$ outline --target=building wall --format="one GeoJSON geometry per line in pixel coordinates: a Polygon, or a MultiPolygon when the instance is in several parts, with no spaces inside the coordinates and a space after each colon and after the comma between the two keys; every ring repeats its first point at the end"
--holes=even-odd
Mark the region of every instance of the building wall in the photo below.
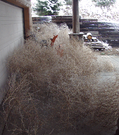
{"type": "Polygon", "coordinates": [[[24,41],[24,37],[23,20],[23,9],[12,5],[4,2],[2,1],[0,1],[0,89],[0,104],[3,98],[4,94],[2,87],[3,84],[5,83],[7,75],[6,68],[6,59],[13,50],[19,45],[23,45],[24,41]]]}

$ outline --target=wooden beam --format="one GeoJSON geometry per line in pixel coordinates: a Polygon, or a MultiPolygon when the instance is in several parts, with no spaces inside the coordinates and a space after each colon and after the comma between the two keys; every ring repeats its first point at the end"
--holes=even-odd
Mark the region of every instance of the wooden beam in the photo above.
{"type": "Polygon", "coordinates": [[[73,0],[73,33],[79,33],[80,32],[79,21],[79,1],[77,0],[73,0]]]}
{"type": "Polygon", "coordinates": [[[32,26],[31,12],[31,8],[29,7],[30,8],[26,7],[27,8],[24,8],[23,12],[24,10],[24,21],[25,33],[24,32],[25,35],[25,39],[28,35],[28,33],[32,26]]]}

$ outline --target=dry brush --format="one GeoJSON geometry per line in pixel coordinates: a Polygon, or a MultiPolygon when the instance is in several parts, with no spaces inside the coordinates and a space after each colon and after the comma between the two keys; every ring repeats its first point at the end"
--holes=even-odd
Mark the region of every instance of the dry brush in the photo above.
{"type": "Polygon", "coordinates": [[[107,68],[105,69],[103,64],[99,67],[99,63],[96,56],[89,48],[85,47],[81,47],[79,42],[69,39],[68,34],[69,29],[65,26],[60,27],[53,24],[49,25],[45,25],[40,25],[40,31],[35,33],[35,41],[31,40],[28,40],[25,45],[15,50],[13,54],[9,57],[8,62],[8,69],[9,73],[7,94],[6,95],[3,102],[4,116],[5,123],[4,125],[4,129],[11,130],[13,134],[44,135],[56,134],[60,132],[73,131],[75,135],[75,133],[82,135],[113,135],[116,131],[116,124],[118,117],[118,95],[119,97],[118,86],[119,88],[118,80],[116,80],[111,83],[106,82],[99,85],[98,79],[98,75],[102,70],[111,69],[110,65],[106,66],[107,68]],[[58,35],[58,36],[53,47],[52,48],[50,44],[50,40],[54,35],[58,35]],[[63,54],[62,56],[57,53],[57,48],[63,50],[63,54]],[[42,45],[43,40],[47,40],[47,47],[42,45]],[[61,49],[58,45],[62,45],[61,49]]]}

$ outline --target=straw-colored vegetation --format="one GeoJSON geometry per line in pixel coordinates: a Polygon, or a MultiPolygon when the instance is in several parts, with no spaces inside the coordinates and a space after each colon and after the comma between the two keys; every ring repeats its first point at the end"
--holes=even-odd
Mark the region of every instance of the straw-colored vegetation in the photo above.
{"type": "Polygon", "coordinates": [[[35,36],[36,37],[32,36],[32,40],[28,40],[25,45],[17,49],[8,60],[8,68],[9,74],[7,94],[6,95],[3,102],[4,118],[3,133],[5,129],[11,130],[14,135],[18,134],[21,135],[25,134],[32,135],[56,135],[61,132],[62,134],[70,131],[74,134],[81,135],[113,135],[116,131],[116,125],[118,117],[118,95],[119,97],[118,88],[118,81],[114,81],[111,83],[106,82],[101,84],[98,80],[99,72],[110,69],[113,70],[112,66],[106,64],[108,68],[104,68],[105,65],[100,66],[101,59],[99,62],[96,56],[89,48],[85,47],[81,47],[79,42],[69,39],[67,26],[63,26],[59,27],[54,24],[46,25],[39,25],[39,32],[35,32],[35,36]],[[51,48],[50,42],[54,35],[58,35],[55,42],[51,48]],[[45,45],[43,44],[45,40],[45,45]]]}

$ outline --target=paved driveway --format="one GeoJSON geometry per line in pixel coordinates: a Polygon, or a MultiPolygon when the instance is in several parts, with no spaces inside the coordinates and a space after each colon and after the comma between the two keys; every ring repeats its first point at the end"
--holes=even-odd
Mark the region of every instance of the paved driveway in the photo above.
{"type": "Polygon", "coordinates": [[[101,72],[99,75],[99,83],[105,82],[109,81],[107,82],[113,82],[114,81],[115,83],[115,80],[118,76],[119,78],[119,56],[109,55],[101,55],[98,57],[102,57],[104,61],[105,60],[106,60],[110,62],[110,64],[111,62],[115,70],[110,72],[101,72]]]}
{"type": "Polygon", "coordinates": [[[108,60],[113,64],[117,72],[118,70],[119,72],[119,56],[109,55],[104,55],[106,56],[101,56],[103,59],[108,60]]]}

